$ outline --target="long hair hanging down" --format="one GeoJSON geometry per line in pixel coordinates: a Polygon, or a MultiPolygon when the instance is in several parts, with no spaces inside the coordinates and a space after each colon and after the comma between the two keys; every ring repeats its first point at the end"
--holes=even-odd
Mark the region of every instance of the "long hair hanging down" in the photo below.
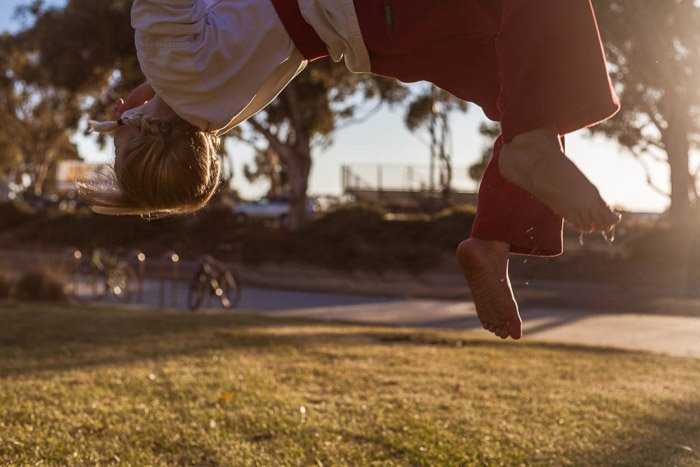
{"type": "Polygon", "coordinates": [[[90,124],[95,131],[112,132],[121,125],[137,127],[138,132],[119,153],[115,159],[113,174],[107,177],[102,176],[79,185],[79,195],[95,212],[112,215],[137,215],[155,217],[191,213],[203,207],[214,194],[218,185],[220,173],[220,163],[218,153],[220,138],[214,134],[202,131],[180,118],[168,122],[142,113],[134,113],[114,122],[95,122],[90,124]]]}

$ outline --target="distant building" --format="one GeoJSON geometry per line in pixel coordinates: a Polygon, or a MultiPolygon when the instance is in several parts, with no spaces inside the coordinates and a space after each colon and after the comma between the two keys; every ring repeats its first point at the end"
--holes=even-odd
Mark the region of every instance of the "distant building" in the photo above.
{"type": "Polygon", "coordinates": [[[58,161],[56,167],[56,190],[60,193],[75,193],[77,190],[77,184],[83,182],[87,181],[96,174],[107,174],[111,170],[111,166],[107,164],[100,164],[88,163],[77,160],[66,160],[62,161],[58,161]]]}

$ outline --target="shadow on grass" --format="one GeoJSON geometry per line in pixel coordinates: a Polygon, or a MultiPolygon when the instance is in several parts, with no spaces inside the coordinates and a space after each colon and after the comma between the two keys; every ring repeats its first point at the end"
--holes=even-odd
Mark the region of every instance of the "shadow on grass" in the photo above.
{"type": "MultiPolygon", "coordinates": [[[[313,351],[315,346],[331,343],[352,353],[354,346],[396,346],[398,355],[401,346],[458,348],[462,351],[476,353],[477,349],[498,350],[506,360],[509,355],[533,349],[574,352],[580,355],[612,356],[636,354],[624,351],[559,344],[519,342],[465,338],[458,333],[321,322],[308,320],[271,318],[239,313],[194,315],[176,312],[140,311],[0,304],[0,377],[42,376],[43,372],[58,372],[84,368],[100,370],[100,365],[127,365],[176,357],[199,356],[226,349],[234,349],[242,354],[249,351],[274,353],[274,357],[284,357],[286,351],[294,347],[313,351]]],[[[664,402],[666,410],[650,414],[651,400],[630,398],[624,392],[617,397],[600,400],[621,405],[613,408],[613,416],[623,420],[619,425],[608,425],[609,432],[596,432],[595,449],[586,441],[578,452],[574,442],[565,462],[554,459],[524,459],[529,463],[572,463],[576,465],[639,465],[643,464],[692,465],[697,461],[700,405],[697,399],[664,402]]],[[[422,463],[421,452],[405,451],[404,439],[357,429],[343,429],[338,434],[360,445],[376,445],[378,451],[391,453],[412,464],[422,463]]],[[[597,411],[584,409],[598,401],[598,394],[589,392],[586,398],[575,397],[574,402],[581,405],[581,423],[589,423],[585,417],[601,414],[597,411]]],[[[272,435],[263,430],[250,439],[256,443],[265,443],[272,435]]],[[[206,463],[208,459],[190,459],[189,463],[206,463]]],[[[576,427],[571,427],[570,438],[577,437],[576,427]]],[[[305,439],[290,438],[297,443],[307,443],[305,439]]],[[[399,418],[397,430],[404,425],[403,419],[399,418]]],[[[546,393],[547,387],[532,388],[546,393]]],[[[658,357],[659,365],[668,361],[658,357]]]]}
{"type": "Polygon", "coordinates": [[[571,310],[593,312],[597,314],[611,314],[628,313],[673,316],[679,316],[700,317],[700,300],[697,296],[685,295],[673,290],[654,288],[628,287],[617,285],[586,283],[582,285],[568,285],[564,283],[541,288],[534,288],[537,293],[533,296],[527,295],[533,290],[528,287],[516,287],[516,294],[521,310],[526,312],[542,309],[555,309],[565,312],[571,310]]]}
{"type": "Polygon", "coordinates": [[[573,452],[570,459],[588,459],[600,465],[644,465],[648,466],[669,465],[700,465],[700,398],[692,401],[665,401],[663,415],[642,414],[630,417],[625,426],[619,431],[606,433],[604,442],[599,445],[595,451],[573,452]]]}
{"type": "Polygon", "coordinates": [[[472,348],[479,347],[501,348],[507,351],[517,352],[525,348],[540,348],[602,354],[618,354],[630,352],[612,349],[548,343],[506,342],[497,340],[465,339],[456,332],[451,335],[432,330],[415,330],[351,323],[317,321],[300,318],[281,318],[242,313],[216,313],[196,314],[168,311],[138,311],[119,309],[65,307],[41,305],[0,303],[0,376],[24,375],[53,370],[68,370],[81,367],[111,364],[125,364],[146,360],[154,360],[178,356],[197,356],[221,349],[263,349],[273,352],[290,346],[307,347],[329,343],[341,344],[345,347],[373,344],[385,345],[435,346],[472,348]],[[300,328],[298,333],[288,328],[300,328]],[[285,332],[275,332],[284,328],[285,332]]]}
{"type": "MultiPolygon", "coordinates": [[[[558,310],[528,310],[520,313],[525,323],[525,335],[537,333],[567,325],[580,321],[589,317],[590,315],[586,313],[570,313],[558,310]],[[533,325],[528,325],[527,322],[535,320],[543,320],[543,322],[533,325]]],[[[478,330],[482,329],[482,325],[479,319],[476,315],[471,314],[469,315],[440,319],[429,321],[407,321],[402,324],[407,327],[423,327],[449,329],[472,330],[478,330]]]]}

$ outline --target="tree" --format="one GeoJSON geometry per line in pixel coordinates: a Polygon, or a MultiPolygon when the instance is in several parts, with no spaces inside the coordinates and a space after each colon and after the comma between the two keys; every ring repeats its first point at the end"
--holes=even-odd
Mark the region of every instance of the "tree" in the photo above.
{"type": "MultiPolygon", "coordinates": [[[[44,9],[41,2],[36,2],[27,10],[27,14],[33,15],[35,26],[26,31],[26,36],[32,39],[39,63],[51,83],[83,98],[81,102],[83,112],[95,115],[107,112],[114,98],[125,90],[143,81],[136,58],[129,18],[131,0],[69,0],[64,9],[44,9]]],[[[305,212],[304,207],[313,150],[324,147],[331,143],[333,133],[342,123],[349,124],[366,107],[360,103],[363,99],[377,102],[394,102],[400,99],[402,87],[391,81],[350,74],[344,68],[329,61],[321,61],[313,64],[286,89],[266,110],[250,120],[250,125],[264,141],[254,137],[249,131],[241,135],[242,139],[270,148],[278,157],[288,178],[292,203],[291,226],[296,228],[303,220],[305,212]]]]}
{"type": "MultiPolygon", "coordinates": [[[[35,93],[45,89],[52,89],[57,98],[56,102],[80,116],[107,119],[111,117],[113,104],[117,96],[124,96],[132,89],[145,81],[138,62],[134,42],[134,32],[130,24],[130,12],[133,0],[104,0],[97,2],[90,0],[69,0],[64,8],[44,8],[42,0],[38,0],[19,11],[29,17],[31,27],[17,34],[8,41],[15,53],[31,58],[32,67],[27,68],[24,79],[35,93]]],[[[72,133],[79,130],[81,119],[77,118],[55,125],[72,133]]],[[[223,172],[222,186],[229,183],[231,172],[222,144],[223,172]]],[[[105,144],[105,135],[97,135],[98,143],[105,144]]]]}
{"type": "Polygon", "coordinates": [[[77,158],[77,149],[70,139],[71,133],[70,129],[77,124],[79,113],[65,92],[50,85],[37,85],[32,82],[40,73],[32,56],[12,46],[14,42],[7,34],[0,41],[0,60],[2,67],[0,74],[0,126],[3,130],[0,134],[0,146],[3,150],[3,156],[0,156],[0,168],[6,177],[29,177],[30,186],[35,195],[40,195],[44,192],[45,184],[56,161],[60,159],[77,158]]]}
{"type": "Polygon", "coordinates": [[[253,163],[244,165],[244,175],[248,181],[252,183],[265,178],[271,184],[268,193],[271,196],[278,196],[283,193],[287,193],[290,189],[287,176],[283,166],[280,162],[279,157],[275,151],[269,145],[255,148],[255,159],[253,163]]]}
{"type": "Polygon", "coordinates": [[[409,130],[414,132],[420,129],[426,129],[429,136],[430,157],[429,186],[430,191],[434,192],[435,174],[435,163],[439,164],[438,182],[444,203],[448,204],[451,191],[453,170],[452,163],[452,152],[448,147],[451,143],[451,136],[449,118],[452,112],[457,111],[465,112],[467,108],[467,103],[453,96],[447,92],[431,84],[423,93],[419,93],[408,105],[405,117],[405,123],[409,130]]]}
{"type": "Polygon", "coordinates": [[[64,8],[43,8],[43,2],[35,1],[30,7],[23,10],[25,15],[30,15],[33,26],[17,35],[14,44],[26,52],[35,54],[37,74],[32,81],[42,84],[48,84],[67,91],[72,96],[81,96],[82,111],[94,113],[109,112],[116,96],[125,93],[144,81],[136,56],[133,31],[130,25],[131,0],[69,0],[64,8]]]}
{"type": "Polygon", "coordinates": [[[333,135],[341,126],[354,123],[370,115],[384,103],[397,103],[407,94],[405,88],[396,81],[374,76],[349,73],[345,67],[327,60],[311,63],[306,70],[292,81],[271,105],[247,122],[263,139],[256,142],[251,134],[243,137],[258,146],[260,151],[272,150],[278,157],[288,184],[291,206],[289,228],[295,230],[304,222],[306,215],[306,199],[313,152],[331,144],[333,135]]]}
{"type": "Polygon", "coordinates": [[[696,175],[689,172],[689,152],[700,145],[700,6],[694,0],[646,0],[642,9],[638,0],[595,0],[595,6],[608,60],[612,64],[611,71],[622,105],[621,113],[604,124],[594,127],[592,131],[601,133],[615,140],[622,146],[630,150],[643,164],[650,158],[668,163],[670,168],[670,203],[668,217],[672,225],[681,226],[688,222],[693,204],[697,203],[696,175]]]}
{"type": "Polygon", "coordinates": [[[0,159],[0,171],[7,177],[29,177],[34,194],[42,194],[55,162],[63,158],[79,158],[77,148],[70,140],[80,123],[83,114],[105,113],[112,103],[111,92],[114,87],[128,86],[137,80],[142,81],[133,50],[133,35],[129,27],[128,14],[131,4],[129,0],[97,2],[82,0],[70,0],[65,8],[45,8],[42,1],[38,0],[18,10],[18,15],[24,15],[32,26],[13,35],[5,34],[0,39],[0,122],[3,130],[0,134],[0,146],[3,150],[0,159]]]}
{"type": "MultiPolygon", "coordinates": [[[[131,0],[69,0],[64,9],[45,9],[41,1],[34,2],[25,12],[34,19],[34,26],[21,33],[24,49],[36,57],[38,68],[44,71],[44,75],[36,78],[36,82],[49,83],[77,97],[82,112],[95,116],[108,113],[115,96],[144,81],[137,62],[129,16],[131,0]]],[[[291,227],[298,227],[304,219],[304,208],[313,151],[331,144],[333,134],[341,125],[353,122],[368,107],[362,103],[372,101],[376,109],[382,102],[397,102],[403,95],[403,87],[393,81],[348,73],[343,66],[326,61],[312,63],[267,109],[250,120],[250,125],[264,142],[247,132],[241,138],[269,148],[278,156],[288,179],[292,204],[291,227]]]]}
{"type": "Polygon", "coordinates": [[[470,178],[480,184],[480,182],[493,154],[493,143],[502,131],[499,123],[489,121],[485,121],[480,124],[479,131],[481,135],[485,136],[487,141],[482,150],[480,159],[469,167],[469,174],[470,178]]]}

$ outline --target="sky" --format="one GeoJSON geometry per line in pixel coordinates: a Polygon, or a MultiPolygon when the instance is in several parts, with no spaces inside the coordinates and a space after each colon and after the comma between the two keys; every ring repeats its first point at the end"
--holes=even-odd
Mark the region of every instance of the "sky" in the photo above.
{"type": "MultiPolygon", "coordinates": [[[[407,130],[403,123],[403,109],[382,110],[366,121],[337,131],[332,146],[314,154],[309,190],[311,195],[335,195],[341,193],[341,166],[346,165],[357,167],[357,171],[372,181],[376,180],[376,170],[369,166],[383,165],[385,183],[392,173],[398,178],[406,179],[406,166],[416,166],[415,173],[427,170],[429,162],[429,148],[423,143],[425,135],[418,137],[407,130]]],[[[567,136],[567,154],[599,189],[607,203],[622,209],[660,212],[668,206],[668,199],[648,186],[643,168],[631,155],[603,137],[591,137],[586,129],[567,136]]],[[[478,132],[479,124],[486,119],[478,106],[471,105],[467,113],[453,116],[451,122],[454,149],[453,161],[458,189],[474,189],[476,185],[464,176],[467,167],[478,160],[486,141],[478,132]]],[[[242,177],[242,166],[253,158],[252,150],[241,143],[230,143],[229,152],[233,155],[235,175],[233,185],[244,197],[254,198],[265,194],[267,186],[263,183],[251,185],[242,177]]],[[[110,162],[113,157],[111,146],[101,151],[90,138],[76,136],[74,140],[85,160],[93,162],[110,162]]],[[[0,0],[0,31],[14,31],[23,26],[12,16],[16,6],[28,3],[28,0],[0,0]]],[[[655,185],[668,188],[668,169],[665,164],[650,163],[655,185]]],[[[66,0],[51,0],[46,3],[60,5],[66,0]]]]}

